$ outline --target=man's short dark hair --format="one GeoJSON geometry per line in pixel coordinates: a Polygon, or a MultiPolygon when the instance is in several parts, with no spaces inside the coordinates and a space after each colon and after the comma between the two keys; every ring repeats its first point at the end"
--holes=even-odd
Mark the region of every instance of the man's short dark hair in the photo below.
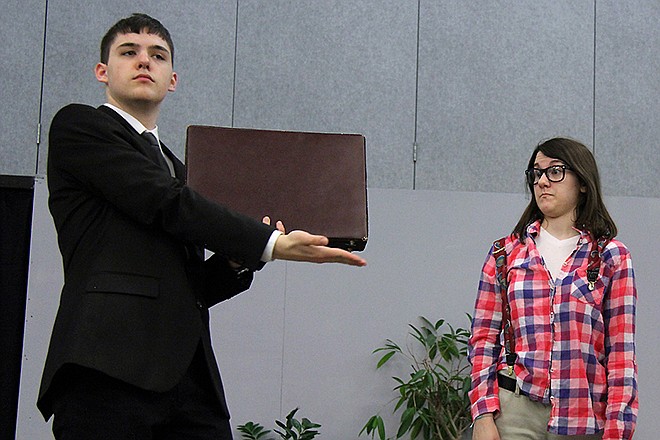
{"type": "Polygon", "coordinates": [[[116,37],[121,34],[135,33],[138,34],[143,32],[159,36],[168,44],[171,54],[172,64],[174,59],[174,46],[169,31],[163,26],[161,22],[154,18],[142,13],[134,13],[129,17],[121,19],[109,29],[101,41],[100,54],[100,59],[101,63],[107,64],[109,57],[110,48],[116,37]]]}

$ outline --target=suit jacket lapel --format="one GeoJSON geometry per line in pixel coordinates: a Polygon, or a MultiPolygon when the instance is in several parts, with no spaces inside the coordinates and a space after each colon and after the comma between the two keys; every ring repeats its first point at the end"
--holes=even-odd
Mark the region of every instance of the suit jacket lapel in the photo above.
{"type": "MultiPolygon", "coordinates": [[[[109,115],[119,122],[127,131],[133,135],[137,142],[133,145],[138,145],[140,150],[149,157],[146,151],[146,148],[151,148],[151,146],[146,147],[146,142],[134,128],[118,113],[112,109],[104,105],[100,105],[97,109],[109,115]]],[[[161,146],[164,152],[173,164],[176,178],[185,181],[185,167],[183,164],[172,152],[165,144],[161,142],[161,146]]]]}

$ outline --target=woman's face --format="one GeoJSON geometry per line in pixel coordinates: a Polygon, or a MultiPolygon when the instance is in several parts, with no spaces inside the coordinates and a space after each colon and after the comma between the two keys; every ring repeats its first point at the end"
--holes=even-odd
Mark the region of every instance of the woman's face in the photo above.
{"type": "Polygon", "coordinates": [[[562,160],[547,157],[540,150],[535,157],[534,167],[536,179],[534,186],[534,196],[537,204],[546,220],[555,219],[569,219],[573,224],[576,217],[575,213],[579,200],[580,194],[586,190],[577,177],[568,167],[562,168],[567,165],[562,160]]]}

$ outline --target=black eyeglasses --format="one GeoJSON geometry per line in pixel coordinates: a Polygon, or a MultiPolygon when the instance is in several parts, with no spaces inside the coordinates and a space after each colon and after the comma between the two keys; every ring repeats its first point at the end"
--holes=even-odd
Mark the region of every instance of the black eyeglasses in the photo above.
{"type": "Polygon", "coordinates": [[[564,164],[561,165],[555,165],[545,168],[546,169],[532,168],[525,171],[527,182],[531,185],[537,185],[541,177],[545,174],[548,180],[555,183],[560,182],[565,178],[565,171],[571,168],[564,164]]]}

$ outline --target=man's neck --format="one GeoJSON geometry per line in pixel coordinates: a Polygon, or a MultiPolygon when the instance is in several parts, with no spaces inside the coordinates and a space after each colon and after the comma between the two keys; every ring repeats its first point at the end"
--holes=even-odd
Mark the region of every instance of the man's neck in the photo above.
{"type": "Polygon", "coordinates": [[[155,105],[151,102],[145,103],[143,104],[139,102],[129,103],[119,102],[108,95],[108,103],[130,114],[139,121],[149,130],[153,130],[156,126],[160,111],[160,105],[153,106],[155,105]]]}

